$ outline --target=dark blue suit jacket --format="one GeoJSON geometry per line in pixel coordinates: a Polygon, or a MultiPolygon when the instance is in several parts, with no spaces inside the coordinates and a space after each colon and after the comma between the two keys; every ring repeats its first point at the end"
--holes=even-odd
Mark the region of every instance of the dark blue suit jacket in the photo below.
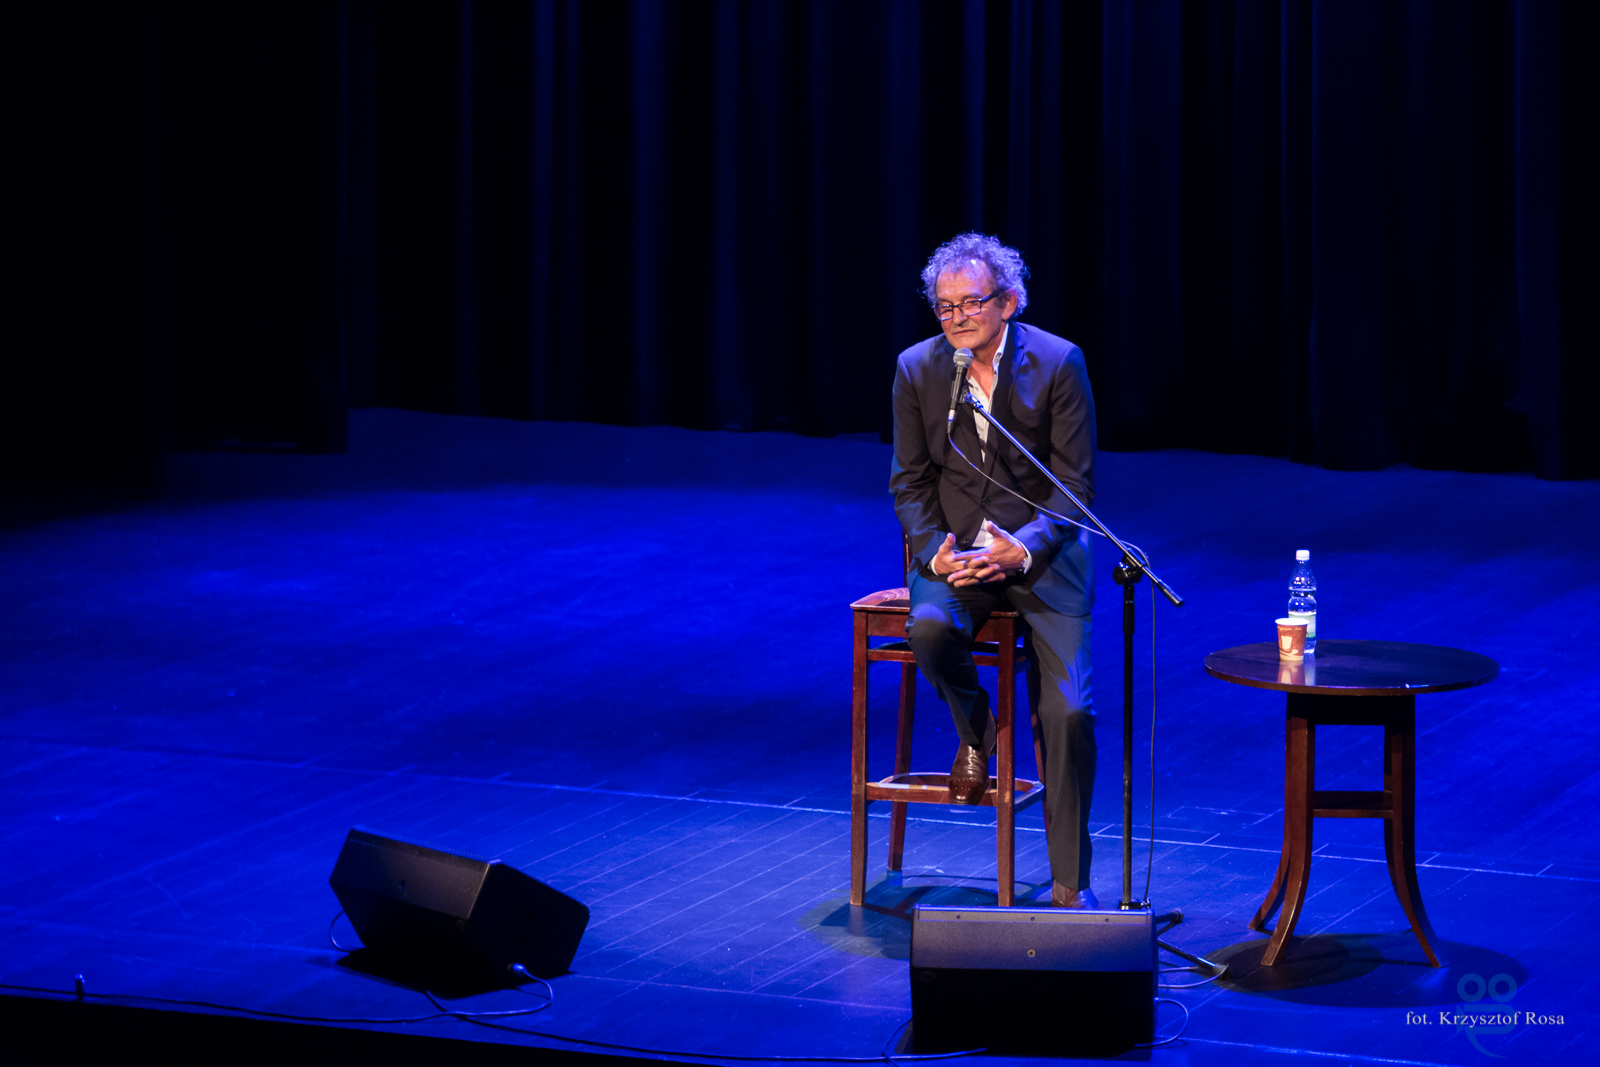
{"type": "MultiPolygon", "coordinates": [[[[1018,538],[1031,553],[1031,567],[1021,581],[1053,609],[1069,615],[1087,615],[1093,603],[1093,572],[1087,532],[1045,516],[986,480],[951,449],[945,433],[950,391],[956,372],[952,347],[942,334],[907,348],[898,358],[894,388],[894,449],[890,485],[899,519],[911,543],[915,564],[926,568],[949,531],[961,547],[969,547],[986,517],[1018,538]]],[[[1087,505],[1092,504],[1096,429],[1093,399],[1082,351],[1070,341],[1012,320],[990,408],[996,418],[1087,505]]],[[[998,482],[1062,515],[1081,519],[1081,512],[993,428],[985,452],[969,404],[958,409],[953,436],[956,446],[998,482]]]]}

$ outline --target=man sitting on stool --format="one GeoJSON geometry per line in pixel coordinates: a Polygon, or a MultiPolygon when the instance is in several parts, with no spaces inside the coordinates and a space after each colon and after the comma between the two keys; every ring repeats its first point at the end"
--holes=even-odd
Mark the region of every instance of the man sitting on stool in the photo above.
{"type": "Polygon", "coordinates": [[[1073,519],[1082,513],[968,404],[960,404],[946,439],[951,390],[960,373],[953,356],[962,348],[973,356],[966,384],[983,405],[1088,506],[1091,502],[1096,435],[1094,406],[1082,350],[1067,340],[1013,321],[1027,305],[1026,268],[1019,254],[994,238],[969,232],[937,248],[922,273],[924,290],[943,332],[900,353],[893,390],[894,454],[889,488],[913,554],[907,634],[919,668],[950,707],[960,742],[949,781],[953,803],[979,804],[987,787],[996,729],[970,653],[973,637],[993,610],[1019,611],[1030,630],[1030,692],[1037,693],[1054,904],[1070,907],[1097,907],[1089,882],[1091,847],[1087,824],[1097,760],[1090,686],[1090,615],[1093,599],[1093,567],[1086,531],[1040,513],[1028,500],[1073,519]]]}

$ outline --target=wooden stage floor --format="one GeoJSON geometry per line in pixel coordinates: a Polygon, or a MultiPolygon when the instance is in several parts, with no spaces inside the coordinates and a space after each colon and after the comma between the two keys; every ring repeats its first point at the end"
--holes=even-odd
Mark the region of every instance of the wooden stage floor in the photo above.
{"type": "MultiPolygon", "coordinates": [[[[505,1045],[727,1062],[739,1057],[875,1059],[904,1040],[910,910],[917,904],[994,902],[993,824],[982,813],[930,807],[914,812],[903,875],[883,872],[887,819],[873,819],[869,906],[848,906],[848,610],[856,595],[896,583],[897,530],[884,488],[887,448],[874,442],[537,424],[355,411],[350,456],[174,456],[165,497],[142,503],[29,505],[0,527],[0,846],[0,994],[70,1000],[74,974],[103,1002],[157,1007],[161,997],[298,1017],[427,1020],[343,1026],[505,1045]],[[419,993],[346,968],[325,934],[339,906],[326,882],[346,831],[353,826],[517,866],[589,905],[591,927],[549,1010],[492,1028],[438,1015],[419,993]]],[[[1155,908],[1188,916],[1166,939],[1232,965],[1220,982],[1166,992],[1191,1013],[1180,1041],[1123,1057],[1167,1064],[1583,1062],[1598,997],[1581,948],[1600,889],[1596,744],[1600,485],[1407,470],[1342,475],[1265,459],[1171,452],[1101,456],[1102,515],[1149,551],[1189,606],[1156,608],[1159,691],[1154,851],[1148,798],[1150,604],[1140,595],[1136,889],[1150,861],[1155,908]],[[1320,823],[1301,935],[1279,968],[1256,966],[1265,937],[1244,927],[1271,879],[1281,834],[1282,698],[1207,679],[1199,663],[1209,649],[1267,639],[1296,547],[1312,547],[1326,635],[1456,644],[1497,658],[1503,676],[1483,689],[1418,698],[1420,884],[1449,966],[1427,968],[1389,888],[1377,825],[1320,823]],[[1453,1022],[1494,1008],[1523,1020],[1506,1027],[1453,1022]],[[1473,977],[1510,976],[1501,1000],[1474,994],[1473,977]]],[[[1108,902],[1119,890],[1120,610],[1102,551],[1096,654],[1101,772],[1093,809],[1095,890],[1108,902]]],[[[1375,729],[1319,736],[1319,786],[1368,789],[1379,771],[1375,729]]],[[[1019,894],[1049,896],[1042,826],[1035,808],[1018,829],[1019,894]]],[[[946,712],[921,689],[916,764],[939,770],[953,745],[946,712]]],[[[873,760],[887,773],[893,695],[887,670],[874,691],[873,760]]],[[[510,1010],[533,1001],[506,991],[455,1002],[462,1011],[510,1010]]],[[[1160,1030],[1176,1032],[1182,1013],[1162,1005],[1160,1030]]]]}

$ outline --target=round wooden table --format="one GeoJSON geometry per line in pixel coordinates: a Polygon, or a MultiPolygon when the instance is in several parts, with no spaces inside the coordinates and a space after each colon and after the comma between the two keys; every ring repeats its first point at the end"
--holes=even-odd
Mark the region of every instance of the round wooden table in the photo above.
{"type": "Polygon", "coordinates": [[[1316,653],[1298,662],[1280,661],[1276,643],[1251,644],[1210,653],[1205,659],[1206,672],[1226,682],[1286,692],[1286,759],[1283,849],[1272,887],[1249,926],[1259,932],[1282,904],[1282,913],[1261,962],[1268,967],[1277,963],[1298,919],[1305,898],[1314,818],[1384,818],[1388,871],[1398,899],[1430,964],[1440,966],[1433,930],[1424,910],[1416,875],[1414,845],[1415,694],[1470,688],[1496,679],[1499,665],[1489,657],[1453,648],[1385,641],[1319,640],[1316,653]],[[1384,789],[1380,791],[1317,791],[1314,785],[1315,731],[1318,725],[1381,725],[1384,729],[1384,789]]]}

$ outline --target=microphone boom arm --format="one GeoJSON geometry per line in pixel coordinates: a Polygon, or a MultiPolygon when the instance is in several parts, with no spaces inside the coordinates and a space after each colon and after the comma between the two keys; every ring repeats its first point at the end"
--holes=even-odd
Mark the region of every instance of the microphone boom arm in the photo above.
{"type": "Polygon", "coordinates": [[[968,403],[994,427],[1085,515],[1098,531],[1120,549],[1123,555],[1124,565],[1148,575],[1154,585],[1174,607],[1180,607],[1185,603],[1150,567],[1147,561],[1138,557],[1070,490],[1000,422],[999,422],[968,389],[961,398],[968,403]]]}

